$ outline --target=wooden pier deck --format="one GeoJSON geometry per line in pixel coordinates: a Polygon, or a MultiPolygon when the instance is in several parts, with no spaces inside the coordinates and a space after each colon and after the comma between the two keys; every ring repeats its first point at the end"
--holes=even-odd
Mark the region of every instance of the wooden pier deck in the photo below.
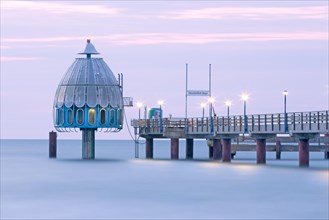
{"type": "Polygon", "coordinates": [[[277,151],[277,159],[280,151],[299,151],[299,158],[300,166],[309,166],[309,151],[321,151],[325,153],[325,158],[329,158],[329,111],[300,112],[271,114],[261,114],[241,116],[224,116],[193,118],[170,118],[148,119],[132,119],[131,124],[134,128],[135,134],[146,139],[146,158],[153,158],[153,138],[171,138],[171,159],[178,159],[179,138],[186,138],[186,158],[193,159],[193,139],[204,139],[211,140],[214,146],[209,148],[209,156],[216,160],[220,159],[224,162],[230,162],[232,156],[237,151],[251,151],[255,150],[257,153],[257,163],[262,164],[266,163],[266,151],[277,151]],[[255,145],[245,144],[231,144],[232,140],[241,138],[241,136],[250,138],[254,140],[255,145]],[[298,144],[282,145],[279,136],[283,134],[288,134],[298,144]],[[318,140],[318,145],[310,144],[310,140],[318,140]],[[266,141],[274,143],[266,145],[266,141]]]}

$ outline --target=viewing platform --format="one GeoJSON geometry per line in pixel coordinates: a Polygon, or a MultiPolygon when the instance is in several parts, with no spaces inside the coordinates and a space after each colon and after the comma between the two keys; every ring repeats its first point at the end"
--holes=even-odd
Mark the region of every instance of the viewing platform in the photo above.
{"type": "MultiPolygon", "coordinates": [[[[230,162],[232,156],[238,151],[247,151],[256,150],[258,164],[266,164],[266,151],[275,149],[278,155],[282,150],[281,141],[276,144],[275,139],[278,135],[287,134],[295,140],[298,140],[299,162],[300,166],[309,166],[309,152],[315,150],[324,152],[325,158],[329,159],[329,111],[314,111],[310,112],[295,112],[289,113],[263,114],[228,116],[221,116],[194,118],[168,118],[146,119],[134,119],[130,122],[136,132],[134,134],[146,139],[146,158],[153,158],[153,138],[171,138],[171,159],[178,159],[179,138],[186,138],[186,159],[193,159],[193,139],[206,139],[211,142],[209,149],[209,156],[216,160],[222,159],[223,162],[230,162]],[[250,138],[256,141],[256,146],[250,145],[231,145],[232,140],[240,140],[241,136],[250,138]],[[318,145],[315,149],[310,148],[309,140],[315,138],[320,141],[318,145]],[[266,146],[266,140],[271,141],[275,144],[275,148],[266,146]]],[[[289,144],[291,150],[297,150],[297,146],[289,144]]]]}

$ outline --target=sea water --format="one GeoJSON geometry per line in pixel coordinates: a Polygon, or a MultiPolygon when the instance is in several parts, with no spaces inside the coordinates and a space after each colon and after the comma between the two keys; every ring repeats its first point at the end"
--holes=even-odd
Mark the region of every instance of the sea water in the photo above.
{"type": "Polygon", "coordinates": [[[239,152],[230,164],[208,160],[208,148],[205,141],[194,141],[194,160],[185,160],[185,142],[180,140],[180,161],[170,161],[170,141],[154,141],[154,160],[145,160],[145,145],[140,145],[140,158],[135,158],[135,146],[133,141],[96,141],[96,160],[81,160],[81,141],[73,140],[58,140],[57,159],[48,159],[48,140],[1,140],[1,219],[329,219],[329,160],[324,159],[323,153],[310,153],[310,168],[298,168],[298,152],[282,152],[282,160],[275,160],[275,153],[267,152],[267,165],[256,165],[254,152],[239,152]]]}

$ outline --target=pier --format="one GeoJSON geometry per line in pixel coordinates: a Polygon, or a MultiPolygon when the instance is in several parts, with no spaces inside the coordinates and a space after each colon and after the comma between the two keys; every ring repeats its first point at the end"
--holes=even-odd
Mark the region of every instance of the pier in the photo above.
{"type": "Polygon", "coordinates": [[[214,160],[221,160],[229,163],[237,151],[256,151],[257,164],[266,164],[266,151],[276,151],[276,158],[280,160],[282,151],[299,151],[299,166],[304,167],[309,167],[309,151],[319,151],[324,152],[324,158],[329,159],[329,111],[313,111],[311,112],[302,112],[267,114],[262,114],[230,116],[223,116],[191,118],[171,118],[145,119],[132,119],[131,124],[135,129],[135,134],[146,139],[146,158],[153,159],[153,139],[162,138],[169,138],[171,141],[171,159],[178,159],[179,139],[182,138],[186,139],[186,159],[193,159],[193,139],[205,139],[210,142],[209,153],[209,157],[214,160]],[[290,144],[287,145],[283,144],[284,138],[279,136],[283,134],[289,134],[291,140],[297,140],[298,145],[290,144]],[[254,140],[255,144],[239,143],[244,139],[254,140]],[[317,146],[310,145],[310,140],[318,140],[317,146]],[[267,144],[270,140],[272,144],[267,144]]]}

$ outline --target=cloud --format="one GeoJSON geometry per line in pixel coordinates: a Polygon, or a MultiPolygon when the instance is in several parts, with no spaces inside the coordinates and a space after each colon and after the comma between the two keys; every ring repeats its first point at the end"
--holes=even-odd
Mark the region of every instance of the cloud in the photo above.
{"type": "Polygon", "coordinates": [[[63,13],[77,13],[92,14],[96,14],[110,16],[114,15],[119,13],[120,9],[116,8],[110,8],[105,6],[90,4],[70,4],[63,2],[49,2],[37,1],[39,2],[31,1],[3,1],[1,4],[2,9],[5,10],[15,10],[19,9],[24,10],[28,10],[43,11],[47,12],[60,14],[63,13]]]}
{"type": "Polygon", "coordinates": [[[4,38],[3,37],[2,42],[9,43],[27,43],[25,42],[33,43],[37,43],[52,42],[56,42],[71,41],[75,41],[89,38],[74,36],[60,36],[58,37],[46,37],[28,38],[4,38]]]}
{"type": "Polygon", "coordinates": [[[317,6],[313,7],[217,7],[197,9],[190,10],[174,11],[165,13],[159,16],[160,18],[167,19],[213,19],[217,20],[218,19],[222,20],[227,19],[240,19],[258,20],[277,19],[282,20],[289,19],[323,19],[328,20],[328,6],[317,6]]]}
{"type": "Polygon", "coordinates": [[[53,43],[67,41],[85,41],[85,39],[89,38],[93,40],[109,42],[115,45],[138,45],[161,44],[205,44],[227,42],[255,42],[278,41],[301,40],[328,40],[328,32],[298,32],[294,33],[288,32],[264,32],[262,33],[216,33],[198,34],[170,33],[138,33],[118,34],[98,36],[70,36],[54,37],[32,38],[3,38],[2,43],[12,43],[17,45],[19,43],[23,44],[30,43],[53,43]]]}
{"type": "Polygon", "coordinates": [[[226,42],[244,42],[251,41],[255,42],[266,41],[291,40],[328,40],[328,34],[321,32],[306,32],[304,33],[241,33],[199,34],[180,34],[174,33],[170,34],[166,33],[154,34],[141,34],[126,36],[122,36],[119,40],[118,44],[163,44],[167,43],[176,44],[204,44],[226,42]]]}
{"type": "Polygon", "coordinates": [[[22,57],[6,56],[1,56],[0,59],[1,62],[5,62],[20,61],[31,61],[45,59],[42,57],[22,57]]]}

